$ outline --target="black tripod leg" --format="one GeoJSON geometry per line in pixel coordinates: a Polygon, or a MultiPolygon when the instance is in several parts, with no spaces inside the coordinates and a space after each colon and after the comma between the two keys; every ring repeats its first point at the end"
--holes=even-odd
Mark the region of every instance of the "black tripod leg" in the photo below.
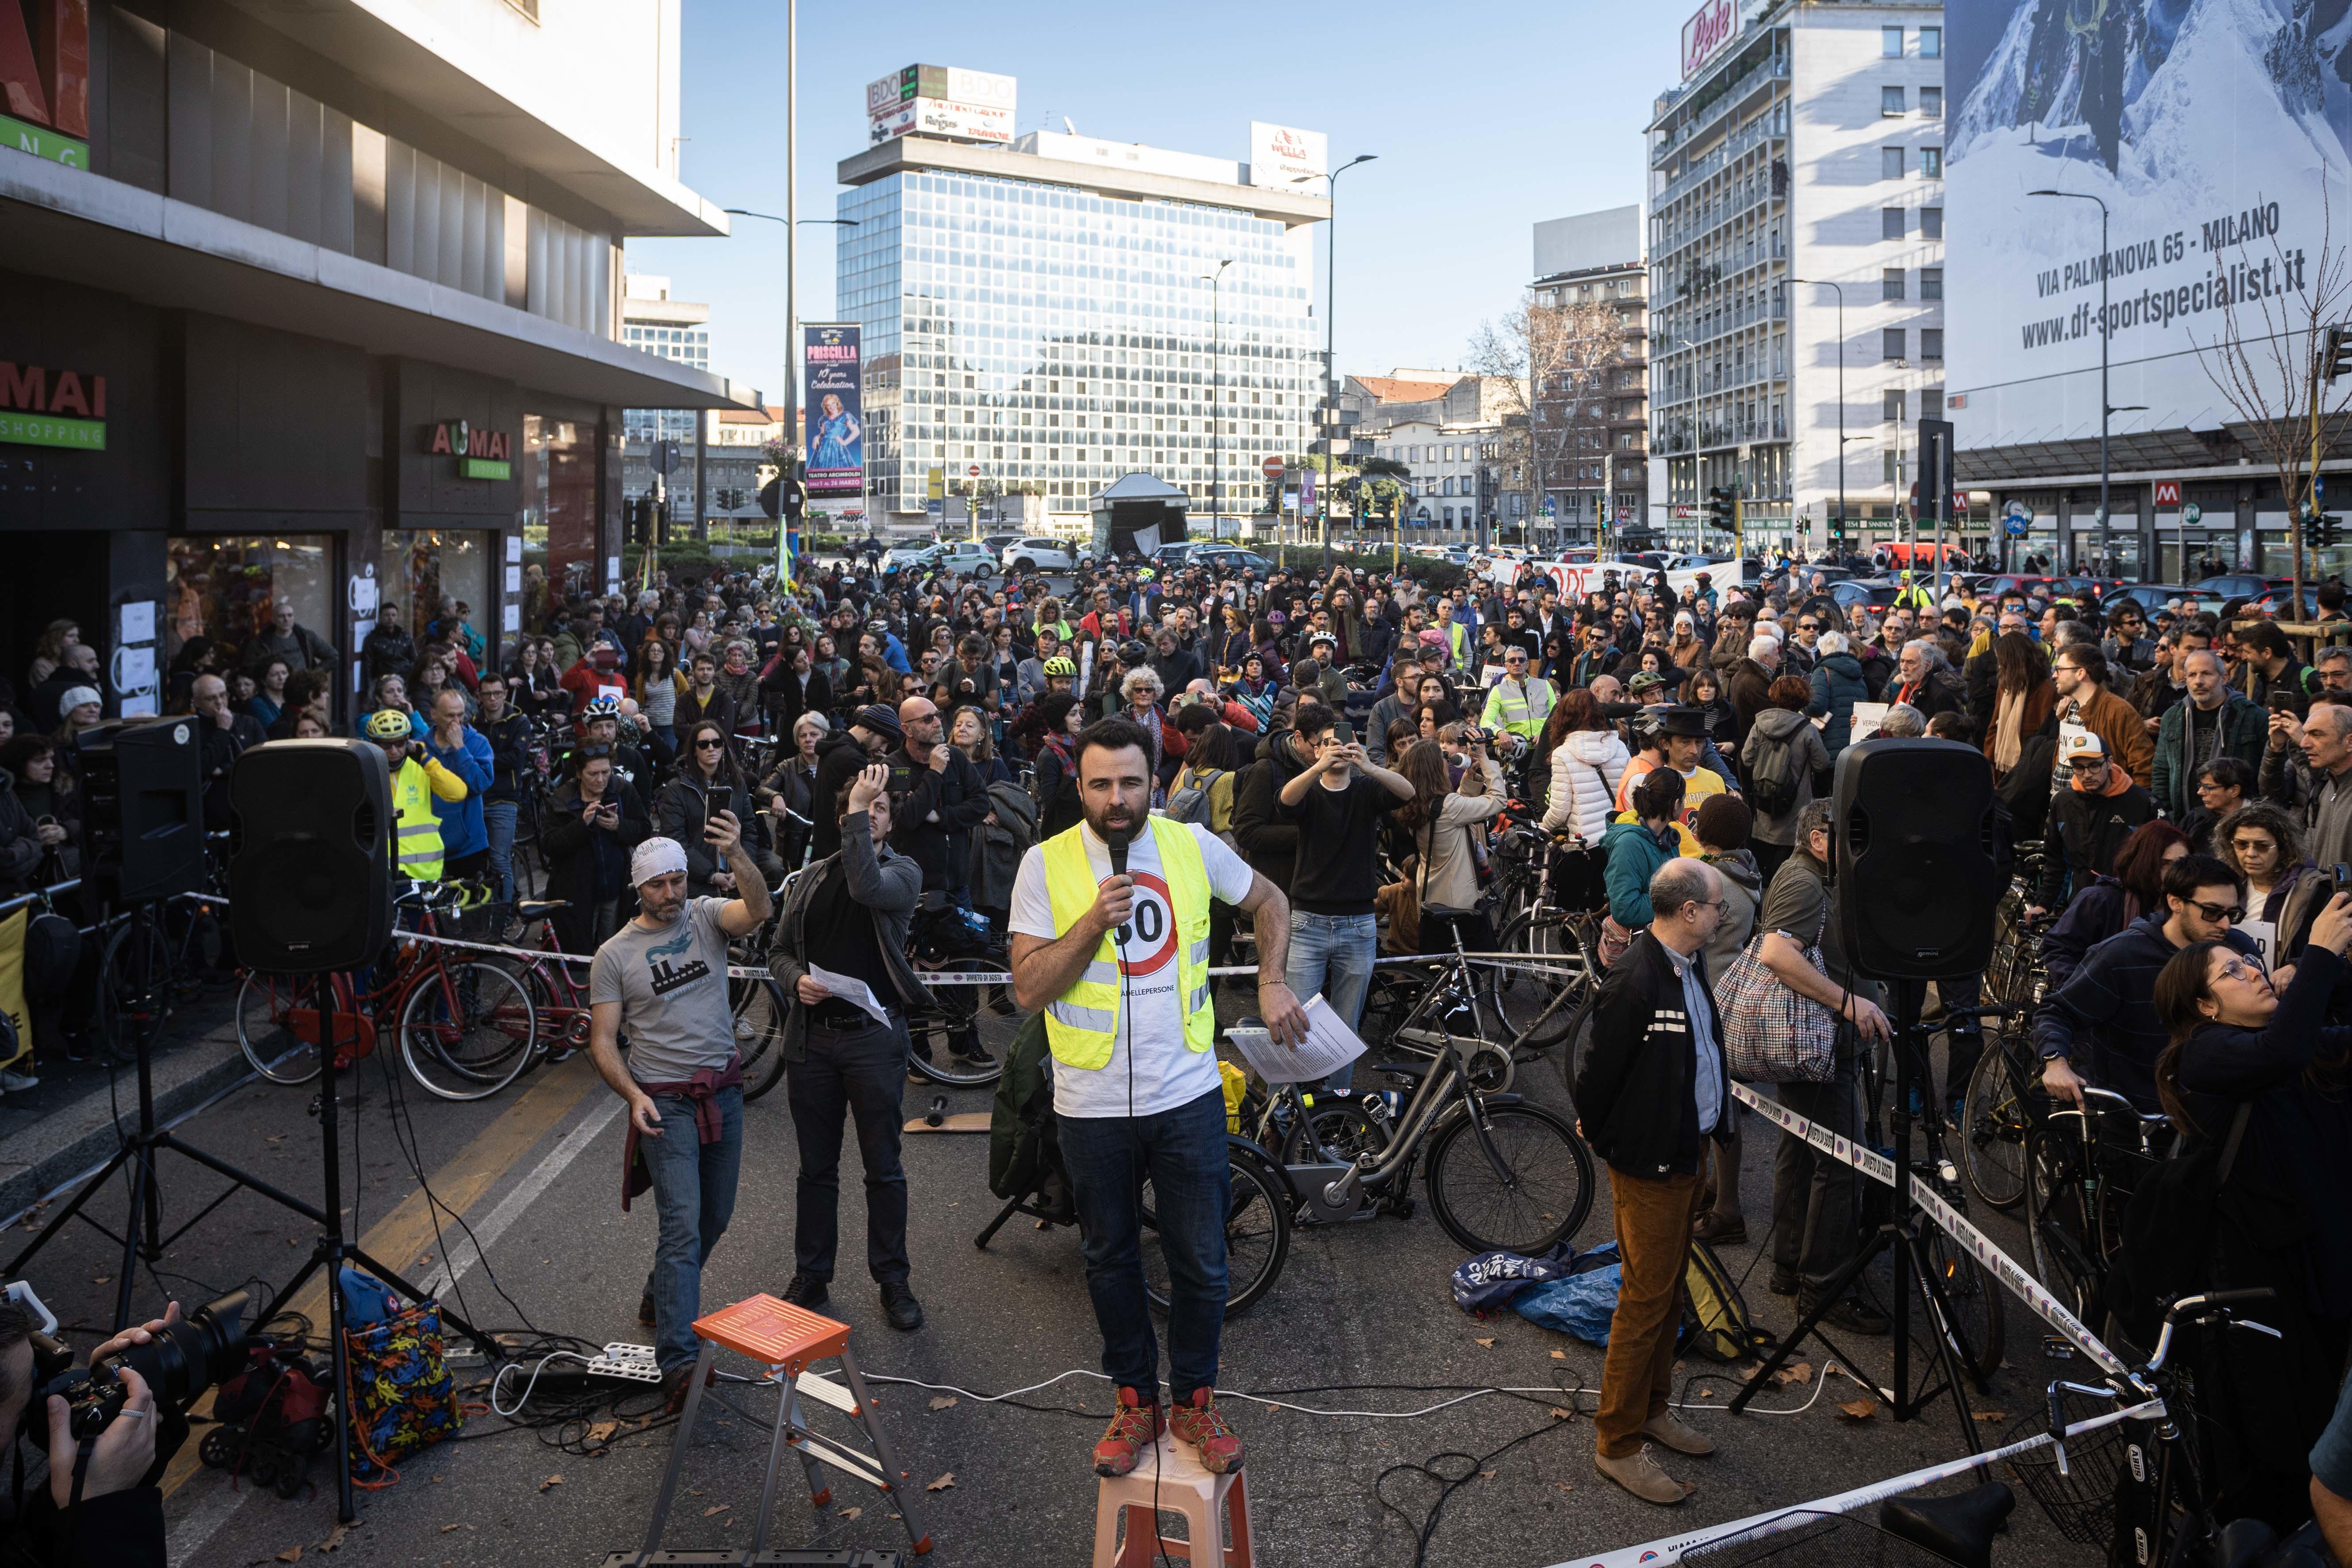
{"type": "MultiPolygon", "coordinates": [[[[1983,1452],[1967,1393],[1958,1347],[1965,1344],[1938,1277],[1928,1267],[1916,1234],[1906,1236],[1903,1244],[1916,1279],[1920,1281],[1928,1314],[1935,1330],[1935,1342],[1948,1389],[1959,1416],[1964,1437],[1972,1455],[1983,1452]]],[[[1910,1391],[1898,1385],[1897,1420],[1910,1419],[1925,1409],[1926,1398],[1913,1401],[1910,1391]]],[[[1990,1473],[1979,1468],[1979,1479],[1990,1479],[1990,1473]]]]}
{"type": "Polygon", "coordinates": [[[1020,1196],[1016,1196],[1006,1203],[1004,1206],[976,1238],[974,1244],[976,1247],[985,1248],[997,1232],[1017,1213],[1022,1210],[1024,1199],[1020,1196]]]}
{"type": "Polygon", "coordinates": [[[160,1258],[160,1249],[142,1247],[142,1229],[152,1238],[158,1218],[153,1146],[143,1141],[138,1142],[131,1163],[132,1187],[123,1236],[121,1269],[117,1280],[117,1304],[113,1329],[119,1333],[130,1326],[137,1267],[143,1251],[152,1258],[160,1258]]]}
{"type": "Polygon", "coordinates": [[[305,1201],[277,1188],[201,1150],[184,1142],[169,1131],[158,1133],[153,1141],[157,1146],[169,1149],[227,1178],[232,1182],[320,1226],[328,1224],[327,1215],[320,1209],[305,1201]]]}
{"type": "Polygon", "coordinates": [[[1769,1385],[1770,1375],[1780,1368],[1809,1335],[1818,1340],[1839,1365],[1851,1371],[1858,1364],[1843,1353],[1820,1331],[1820,1320],[1843,1298],[1881,1252],[1895,1245],[1899,1233],[1893,1226],[1882,1226],[1824,1289],[1816,1304],[1807,1311],[1754,1376],[1734,1398],[1728,1409],[1736,1413],[1743,1412],[1756,1394],[1769,1385]]]}
{"type": "Polygon", "coordinates": [[[34,1239],[5,1266],[5,1273],[12,1277],[23,1275],[26,1263],[46,1247],[62,1226],[79,1213],[89,1198],[107,1185],[115,1173],[135,1157],[135,1144],[125,1143],[79,1189],[64,1207],[46,1223],[34,1239]]]}

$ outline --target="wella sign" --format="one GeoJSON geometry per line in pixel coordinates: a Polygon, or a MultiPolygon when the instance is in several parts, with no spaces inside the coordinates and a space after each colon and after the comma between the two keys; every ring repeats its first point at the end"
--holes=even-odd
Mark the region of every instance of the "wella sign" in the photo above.
{"type": "Polygon", "coordinates": [[[1681,35],[1682,74],[1685,81],[1696,74],[1738,37],[1740,29],[1738,0],[1709,0],[1684,24],[1681,35]]]}

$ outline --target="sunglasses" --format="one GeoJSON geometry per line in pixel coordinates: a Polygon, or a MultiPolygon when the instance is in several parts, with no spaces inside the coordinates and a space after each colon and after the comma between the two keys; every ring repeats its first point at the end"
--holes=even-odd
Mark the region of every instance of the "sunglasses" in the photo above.
{"type": "Polygon", "coordinates": [[[725,742],[722,739],[713,738],[698,738],[695,742],[696,750],[711,749],[716,750],[724,749],[725,742]]]}
{"type": "Polygon", "coordinates": [[[1820,627],[1819,622],[1799,622],[1797,629],[1801,631],[1818,631],[1820,627]]]}
{"type": "Polygon", "coordinates": [[[2184,900],[2185,903],[2193,908],[2208,921],[2234,923],[2243,920],[2246,911],[2242,907],[2234,905],[2218,905],[2194,900],[2184,900]]]}

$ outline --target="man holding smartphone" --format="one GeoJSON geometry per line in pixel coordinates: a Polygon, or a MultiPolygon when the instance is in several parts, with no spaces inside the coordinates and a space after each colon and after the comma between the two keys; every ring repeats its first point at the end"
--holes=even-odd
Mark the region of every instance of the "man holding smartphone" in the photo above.
{"type": "MultiPolygon", "coordinates": [[[[1380,879],[1377,838],[1381,817],[1414,796],[1414,787],[1401,775],[1372,763],[1349,726],[1321,703],[1300,702],[1295,721],[1297,738],[1315,752],[1315,761],[1285,783],[1278,795],[1280,814],[1297,828],[1297,863],[1290,889],[1290,944],[1285,973],[1289,989],[1300,998],[1321,994],[1336,1016],[1352,1030],[1359,1021],[1377,950],[1377,921],[1374,905],[1380,879]]],[[[1349,1091],[1352,1065],[1341,1068],[1327,1084],[1333,1092],[1349,1091]]]]}

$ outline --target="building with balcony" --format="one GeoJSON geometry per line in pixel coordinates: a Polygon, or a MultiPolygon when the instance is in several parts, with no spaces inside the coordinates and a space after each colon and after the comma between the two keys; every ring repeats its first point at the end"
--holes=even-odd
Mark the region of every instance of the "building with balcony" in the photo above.
{"type": "Polygon", "coordinates": [[[1595,542],[1601,525],[1621,530],[1655,522],[1648,509],[1647,287],[1640,207],[1629,205],[1540,223],[1534,229],[1535,279],[1528,288],[1535,374],[1529,432],[1534,468],[1530,490],[1544,501],[1534,519],[1535,542],[1545,546],[1595,542]]]}
{"type": "Polygon", "coordinates": [[[1648,131],[1652,506],[1675,537],[1722,546],[1729,541],[1697,539],[1710,489],[1738,488],[1750,543],[1821,547],[1843,496],[1850,539],[1891,532],[1907,504],[1918,418],[1941,416],[1943,399],[1943,21],[1940,6],[1910,0],[1858,0],[1817,4],[1750,0],[1739,26],[1659,99],[1648,131]]]}
{"type": "Polygon", "coordinates": [[[1311,318],[1313,228],[1329,204],[1298,184],[1253,184],[1247,163],[1040,131],[1005,146],[973,145],[908,134],[842,161],[837,214],[857,226],[837,228],[838,310],[864,328],[866,488],[871,509],[901,528],[923,525],[926,499],[968,492],[1038,497],[1045,516],[1076,523],[1103,488],[1127,474],[1144,471],[1184,490],[1197,514],[1221,496],[1225,515],[1249,515],[1263,506],[1262,460],[1304,454],[1320,390],[1320,353],[1311,318]]]}
{"type": "Polygon", "coordinates": [[[397,8],[336,0],[282,5],[47,0],[38,82],[10,80],[11,132],[0,152],[0,524],[11,569],[0,578],[0,668],[21,670],[45,625],[67,616],[108,655],[107,712],[149,713],[177,695],[158,675],[197,637],[236,650],[282,605],[338,651],[337,701],[348,710],[362,674],[352,655],[387,604],[410,631],[464,635],[485,665],[503,664],[523,621],[527,569],[593,591],[619,584],[624,408],[726,406],[734,394],[708,370],[633,348],[622,336],[622,245],[629,236],[722,236],[727,219],[677,178],[680,5],[674,0],[581,0],[559,8],[473,0],[397,8]]]}
{"type": "MultiPolygon", "coordinates": [[[[624,410],[623,493],[629,500],[656,494],[655,478],[650,460],[654,444],[665,440],[676,443],[679,459],[663,487],[675,521],[695,521],[705,502],[698,500],[702,444],[696,438],[707,417],[698,410],[645,408],[624,410]]],[[[622,302],[622,342],[657,357],[706,371],[709,365],[709,305],[673,299],[669,278],[648,274],[625,274],[622,302]]]]}

